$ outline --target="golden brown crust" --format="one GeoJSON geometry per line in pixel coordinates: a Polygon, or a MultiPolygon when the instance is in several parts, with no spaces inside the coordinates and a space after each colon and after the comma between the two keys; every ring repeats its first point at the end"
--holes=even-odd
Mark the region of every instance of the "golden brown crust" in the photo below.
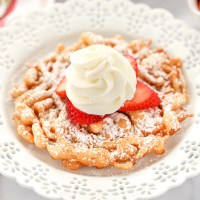
{"type": "Polygon", "coordinates": [[[16,124],[18,134],[27,141],[35,144],[38,148],[47,149],[53,159],[61,160],[68,169],[78,169],[82,166],[93,166],[100,168],[111,166],[121,169],[131,169],[136,162],[147,154],[154,153],[159,155],[164,153],[164,145],[171,135],[177,132],[181,127],[181,122],[192,115],[187,113],[183,107],[188,102],[188,95],[181,69],[182,63],[180,59],[172,58],[162,49],[153,49],[150,41],[135,40],[127,44],[120,35],[112,38],[103,38],[102,36],[91,33],[84,33],[76,44],[72,46],[66,47],[62,44],[58,45],[56,52],[48,57],[41,64],[34,66],[30,66],[24,76],[23,83],[16,85],[13,89],[12,96],[15,101],[15,111],[13,118],[16,124]],[[78,49],[97,43],[108,45],[118,50],[123,53],[128,51],[136,58],[139,65],[139,78],[151,86],[159,95],[162,101],[159,107],[144,110],[121,113],[117,112],[106,118],[102,121],[88,126],[82,126],[73,123],[68,119],[65,106],[65,100],[58,97],[55,93],[55,89],[64,74],[66,67],[70,64],[69,57],[72,52],[78,49]]]}

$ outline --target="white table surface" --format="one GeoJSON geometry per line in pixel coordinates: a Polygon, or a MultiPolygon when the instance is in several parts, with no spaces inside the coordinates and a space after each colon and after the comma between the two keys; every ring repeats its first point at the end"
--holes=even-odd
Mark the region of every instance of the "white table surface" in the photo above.
{"type": "MultiPolygon", "coordinates": [[[[194,20],[193,15],[189,9],[187,2],[187,0],[134,0],[134,2],[139,3],[145,3],[151,6],[152,7],[159,7],[167,9],[173,13],[177,18],[181,19],[186,22],[189,26],[195,28],[195,24],[194,20]]],[[[16,183],[16,182],[5,177],[1,175],[0,176],[0,200],[45,200],[45,199],[37,195],[34,191],[27,189],[23,188],[16,183]]],[[[160,197],[153,200],[175,200],[179,199],[184,200],[200,200],[200,188],[199,190],[200,182],[200,175],[188,180],[182,185],[176,188],[172,189],[160,197]]]]}

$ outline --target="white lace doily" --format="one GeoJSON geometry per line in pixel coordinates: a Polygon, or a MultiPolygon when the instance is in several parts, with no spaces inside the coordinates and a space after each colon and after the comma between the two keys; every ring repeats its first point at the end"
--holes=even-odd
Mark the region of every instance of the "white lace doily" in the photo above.
{"type": "Polygon", "coordinates": [[[64,4],[58,5],[53,8],[46,11],[41,11],[35,12],[25,18],[19,19],[9,26],[0,30],[0,131],[1,135],[0,140],[0,173],[16,179],[21,185],[32,188],[38,193],[43,196],[53,198],[84,200],[92,200],[129,199],[134,200],[139,198],[148,199],[160,195],[170,188],[181,184],[187,178],[195,175],[200,172],[200,134],[199,134],[200,122],[200,34],[193,30],[188,29],[181,21],[175,19],[171,14],[164,10],[160,9],[151,9],[147,6],[142,4],[135,5],[129,1],[123,0],[69,0],[64,4]],[[194,117],[180,133],[173,137],[167,145],[167,153],[163,156],[150,155],[140,161],[131,172],[109,169],[99,170],[91,168],[86,168],[76,171],[68,171],[57,161],[52,160],[47,152],[38,149],[28,144],[17,136],[12,120],[13,104],[9,94],[12,82],[20,79],[25,62],[40,58],[53,49],[58,42],[62,42],[71,43],[77,40],[78,36],[85,31],[91,31],[108,36],[122,34],[127,40],[137,38],[151,38],[156,46],[163,47],[175,55],[184,59],[184,70],[190,93],[190,101],[189,110],[194,113],[194,117]]]}

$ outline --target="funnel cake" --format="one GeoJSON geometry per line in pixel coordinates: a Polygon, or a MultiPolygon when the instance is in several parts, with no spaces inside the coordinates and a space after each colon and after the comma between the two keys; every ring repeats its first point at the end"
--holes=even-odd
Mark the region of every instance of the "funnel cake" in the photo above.
{"type": "Polygon", "coordinates": [[[181,60],[170,56],[164,49],[156,49],[151,46],[151,41],[134,40],[128,44],[121,36],[116,36],[111,38],[107,38],[91,33],[83,33],[77,43],[71,46],[65,46],[63,43],[58,45],[56,52],[45,58],[41,63],[34,65],[29,64],[22,83],[18,84],[13,87],[12,96],[15,102],[15,111],[13,117],[16,124],[18,134],[24,139],[40,148],[45,149],[49,152],[53,159],[60,160],[69,169],[77,169],[83,166],[87,166],[101,168],[112,166],[121,169],[131,169],[136,162],[147,154],[154,153],[159,155],[164,153],[164,147],[167,140],[174,134],[181,129],[181,122],[192,115],[187,113],[185,105],[188,101],[188,95],[182,71],[182,64],[181,60]],[[70,56],[74,51],[95,44],[102,44],[107,45],[115,49],[121,53],[131,53],[137,60],[139,72],[139,80],[145,83],[155,91],[156,91],[162,101],[158,107],[141,110],[122,112],[116,112],[99,122],[87,125],[76,124],[69,119],[66,110],[66,99],[60,98],[55,91],[57,86],[64,75],[66,69],[70,64],[70,56]]]}

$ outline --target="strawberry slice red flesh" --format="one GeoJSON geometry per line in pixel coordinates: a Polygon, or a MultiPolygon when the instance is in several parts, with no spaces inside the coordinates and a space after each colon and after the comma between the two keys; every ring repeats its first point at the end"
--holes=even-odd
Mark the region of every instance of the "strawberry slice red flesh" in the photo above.
{"type": "Polygon", "coordinates": [[[74,106],[71,101],[67,98],[67,103],[66,108],[68,115],[68,116],[72,121],[76,123],[88,125],[94,123],[101,121],[106,117],[110,115],[101,116],[99,115],[88,114],[84,112],[81,111],[74,106]]]}
{"type": "Polygon", "coordinates": [[[137,82],[136,91],[134,96],[131,100],[127,100],[124,105],[120,108],[120,111],[126,111],[124,112],[131,111],[145,109],[155,107],[159,105],[161,101],[156,92],[149,87],[147,85],[140,81],[137,82]]]}
{"type": "Polygon", "coordinates": [[[136,75],[137,78],[138,76],[138,67],[136,59],[131,55],[129,53],[125,53],[124,55],[128,60],[132,66],[135,71],[136,75]]]}
{"type": "Polygon", "coordinates": [[[66,94],[66,86],[67,80],[65,76],[64,76],[58,85],[56,89],[56,94],[62,98],[66,98],[67,97],[66,94]]]}

